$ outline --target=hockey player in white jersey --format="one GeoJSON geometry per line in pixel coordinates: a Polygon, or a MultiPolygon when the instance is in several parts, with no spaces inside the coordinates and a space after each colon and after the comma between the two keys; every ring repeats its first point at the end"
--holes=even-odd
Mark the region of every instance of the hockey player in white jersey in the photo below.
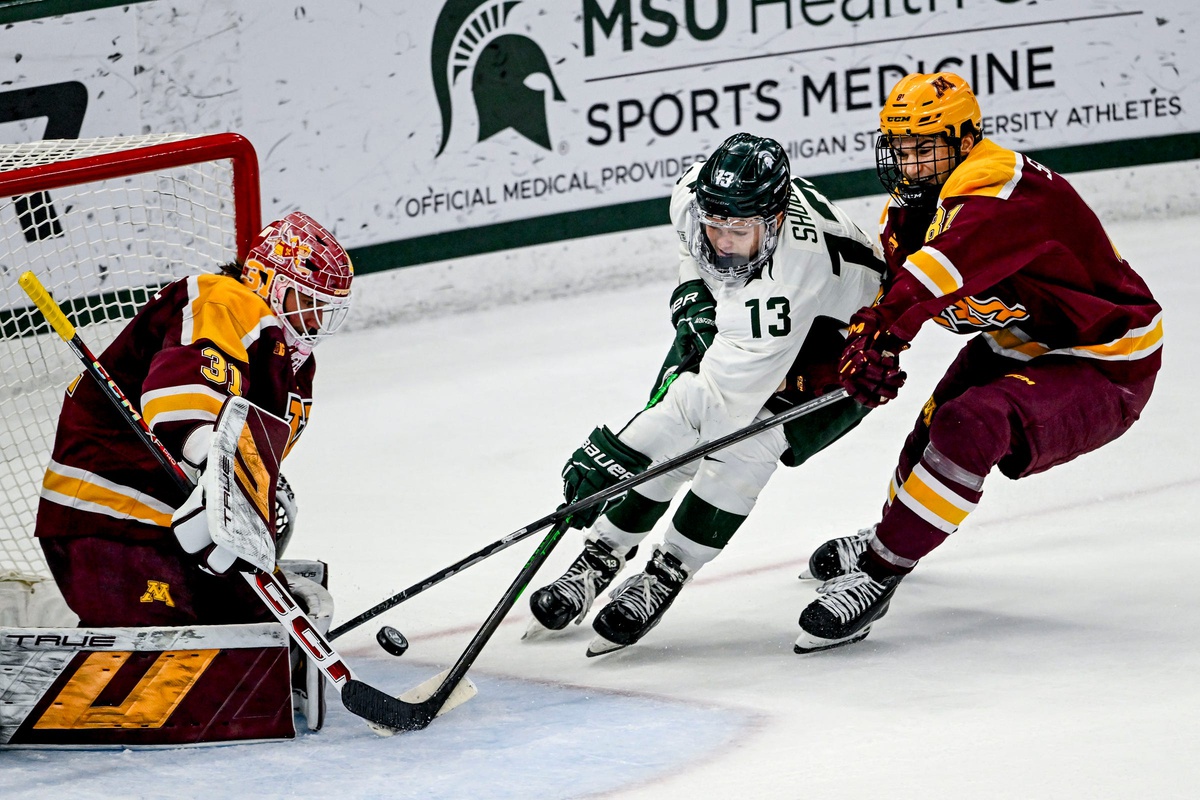
{"type": "MultiPolygon", "coordinates": [[[[564,498],[569,504],[706,441],[713,440],[837,386],[836,366],[849,316],[876,298],[884,265],[869,237],[807,181],[791,179],[787,157],[777,141],[740,132],[726,140],[707,161],[693,166],[677,183],[669,209],[679,237],[680,282],[671,299],[671,318],[677,333],[648,405],[615,434],[607,425],[596,428],[563,468],[564,498]]],[[[848,399],[737,444],[643,484],[604,508],[594,507],[569,519],[571,527],[588,528],[584,549],[561,578],[531,594],[532,631],[560,630],[584,619],[598,594],[608,587],[687,481],[690,487],[644,570],[620,584],[592,623],[597,635],[587,654],[596,655],[634,644],[656,625],[684,585],[723,548],[744,521],[780,460],[793,467],[841,437],[861,420],[867,410],[848,399]]]]}

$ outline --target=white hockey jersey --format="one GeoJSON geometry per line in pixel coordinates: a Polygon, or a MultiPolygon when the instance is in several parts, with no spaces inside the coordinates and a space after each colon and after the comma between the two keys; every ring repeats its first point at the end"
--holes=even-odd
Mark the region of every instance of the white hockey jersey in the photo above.
{"type": "Polygon", "coordinates": [[[743,284],[723,284],[701,270],[689,249],[687,216],[701,162],[682,176],[671,197],[670,214],[680,240],[680,283],[701,278],[715,298],[717,334],[696,372],[680,374],[661,401],[637,415],[619,434],[621,440],[657,462],[751,424],[786,377],[817,317],[830,317],[847,324],[853,313],[876,300],[884,267],[875,241],[805,179],[794,179],[776,251],[758,276],[743,284]]]}

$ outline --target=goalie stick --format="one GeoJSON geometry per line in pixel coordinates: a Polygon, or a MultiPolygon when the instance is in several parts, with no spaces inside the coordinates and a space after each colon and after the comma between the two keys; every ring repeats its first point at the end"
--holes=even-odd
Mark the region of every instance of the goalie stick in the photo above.
{"type": "MultiPolygon", "coordinates": [[[[353,713],[377,725],[392,727],[386,720],[403,716],[407,704],[356,679],[350,668],[329,642],[309,620],[284,584],[270,572],[257,567],[240,573],[271,612],[334,687],[341,690],[343,704],[353,713]],[[372,703],[366,704],[348,699],[347,690],[352,685],[360,688],[351,694],[357,697],[364,687],[372,692],[372,703]]],[[[59,306],[32,272],[25,271],[17,282],[29,296],[54,330],[67,344],[105,395],[164,469],[170,474],[182,494],[186,497],[194,487],[193,483],[149,427],[143,418],[77,333],[59,306]]]]}
{"type": "MultiPolygon", "coordinates": [[[[765,430],[812,413],[847,396],[843,389],[839,389],[760,421],[653,466],[641,473],[569,505],[564,506],[417,585],[404,599],[546,527],[556,525],[543,540],[452,667],[445,673],[440,685],[428,698],[420,701],[397,700],[366,684],[351,680],[343,691],[343,702],[349,707],[353,704],[388,727],[405,731],[422,729],[429,725],[466,675],[475,660],[534,575],[544,563],[560,539],[572,514],[623,493],[637,485],[765,430]]],[[[438,675],[421,686],[435,683],[438,675]]],[[[348,630],[349,622],[338,630],[348,630]]]]}

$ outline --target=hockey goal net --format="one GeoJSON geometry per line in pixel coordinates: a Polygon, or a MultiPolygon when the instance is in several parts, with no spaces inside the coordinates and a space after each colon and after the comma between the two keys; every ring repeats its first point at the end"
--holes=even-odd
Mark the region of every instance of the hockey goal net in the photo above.
{"type": "MultiPolygon", "coordinates": [[[[249,141],[235,134],[206,135],[168,134],[79,140],[50,140],[18,145],[0,145],[0,272],[4,289],[0,323],[0,577],[43,577],[49,573],[32,533],[44,470],[47,464],[65,386],[82,371],[78,360],[48,327],[16,282],[22,271],[32,270],[63,308],[93,352],[100,353],[153,293],[172,280],[191,274],[213,271],[244,254],[261,224],[257,160],[249,141]]],[[[121,387],[136,402],[141,387],[121,387]]]]}

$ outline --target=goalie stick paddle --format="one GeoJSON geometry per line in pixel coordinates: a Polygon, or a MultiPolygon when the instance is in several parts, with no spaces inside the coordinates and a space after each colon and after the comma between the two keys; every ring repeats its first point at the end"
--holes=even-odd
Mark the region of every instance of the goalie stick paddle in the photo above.
{"type": "Polygon", "coordinates": [[[511,533],[383,601],[331,630],[327,638],[333,640],[460,572],[580,511],[624,493],[631,488],[768,429],[800,418],[847,397],[845,389],[838,389],[765,419],[652,466],[645,471],[572,504],[561,507],[524,527],[511,533]]]}
{"type": "MultiPolygon", "coordinates": [[[[256,568],[241,574],[291,637],[308,654],[325,677],[342,692],[343,704],[352,712],[376,724],[391,727],[386,720],[400,718],[405,713],[407,704],[355,679],[353,673],[327,639],[310,621],[285,585],[270,572],[256,568]],[[371,704],[356,703],[353,707],[347,699],[346,688],[352,683],[374,692],[371,704]]],[[[164,469],[169,473],[184,497],[191,492],[194,485],[99,361],[78,335],[74,326],[34,274],[26,270],[17,281],[44,316],[53,329],[67,344],[105,395],[164,469]]],[[[231,398],[230,402],[237,401],[246,402],[243,398],[231,398]]]]}

